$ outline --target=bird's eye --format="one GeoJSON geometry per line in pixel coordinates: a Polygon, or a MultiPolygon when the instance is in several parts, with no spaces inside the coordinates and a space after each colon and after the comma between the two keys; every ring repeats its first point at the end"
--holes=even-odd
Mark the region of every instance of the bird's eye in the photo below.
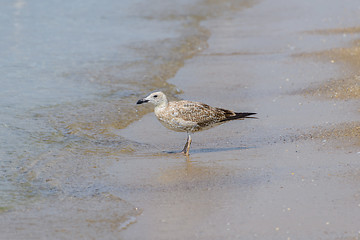
{"type": "Polygon", "coordinates": [[[157,95],[152,96],[155,98],[156,98],[159,96],[157,95]]]}

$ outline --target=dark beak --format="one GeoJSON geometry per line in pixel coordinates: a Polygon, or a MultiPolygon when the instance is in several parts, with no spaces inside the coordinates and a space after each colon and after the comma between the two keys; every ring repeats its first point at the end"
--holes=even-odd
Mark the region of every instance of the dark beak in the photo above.
{"type": "Polygon", "coordinates": [[[150,100],[141,99],[137,101],[137,104],[140,104],[148,102],[150,100]]]}

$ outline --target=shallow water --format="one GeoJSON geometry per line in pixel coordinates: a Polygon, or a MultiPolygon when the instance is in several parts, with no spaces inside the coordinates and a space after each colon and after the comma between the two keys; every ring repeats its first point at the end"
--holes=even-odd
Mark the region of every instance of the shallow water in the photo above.
{"type": "MultiPolygon", "coordinates": [[[[66,3],[59,1],[33,1],[20,0],[1,4],[0,52],[2,56],[0,60],[1,90],[0,112],[1,116],[0,131],[1,150],[0,154],[2,176],[0,205],[4,208],[13,207],[22,202],[27,202],[39,194],[37,187],[32,187],[33,183],[27,179],[26,173],[37,164],[57,159],[48,152],[61,151],[75,144],[83,151],[94,149],[94,145],[100,145],[107,141],[115,141],[115,148],[128,148],[128,141],[122,138],[119,144],[118,137],[111,135],[111,128],[123,128],[141,116],[146,110],[137,111],[133,107],[139,94],[159,88],[174,94],[178,90],[166,83],[166,79],[174,74],[185,59],[201,49],[207,36],[199,27],[197,16],[191,17],[183,16],[181,12],[191,4],[185,1],[169,6],[155,1],[152,5],[144,1],[108,1],[104,2],[92,1],[78,1],[66,3]],[[42,155],[46,155],[46,159],[40,160],[42,155]],[[84,147],[78,144],[86,143],[84,147]]],[[[104,143],[111,148],[113,143],[104,143]]]]}
{"type": "MultiPolygon", "coordinates": [[[[165,91],[172,99],[182,91],[167,82],[183,65],[185,60],[206,48],[209,32],[199,24],[202,20],[250,5],[251,1],[236,2],[206,1],[179,1],[169,4],[162,1],[75,1],[66,3],[62,1],[33,1],[19,0],[1,4],[0,50],[2,57],[0,61],[1,88],[0,115],[1,176],[0,191],[0,206],[2,211],[45,200],[50,196],[75,197],[84,197],[109,191],[107,176],[102,176],[101,167],[111,167],[114,160],[123,161],[133,152],[148,152],[152,147],[146,144],[130,140],[118,134],[117,130],[122,129],[149,112],[149,108],[133,108],[139,96],[156,89],[165,91]]],[[[130,210],[126,207],[124,214],[130,210]]]]}

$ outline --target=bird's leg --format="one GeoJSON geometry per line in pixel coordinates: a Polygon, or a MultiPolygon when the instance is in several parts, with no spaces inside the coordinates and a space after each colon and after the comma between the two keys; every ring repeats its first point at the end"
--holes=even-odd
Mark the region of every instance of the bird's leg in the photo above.
{"type": "Polygon", "coordinates": [[[192,140],[189,132],[188,135],[187,141],[182,151],[186,156],[189,156],[190,145],[191,145],[192,140]]]}
{"type": "Polygon", "coordinates": [[[189,152],[191,143],[192,141],[191,136],[192,135],[188,134],[188,141],[187,139],[188,144],[187,149],[185,155],[188,156],[189,156],[189,152]]]}
{"type": "Polygon", "coordinates": [[[187,142],[186,141],[185,145],[182,151],[181,152],[185,154],[187,150],[187,148],[189,141],[189,135],[188,133],[187,142]]]}

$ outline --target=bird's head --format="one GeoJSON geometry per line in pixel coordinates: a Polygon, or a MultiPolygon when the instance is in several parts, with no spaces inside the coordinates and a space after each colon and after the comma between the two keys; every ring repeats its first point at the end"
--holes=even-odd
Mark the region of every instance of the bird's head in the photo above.
{"type": "Polygon", "coordinates": [[[162,92],[154,92],[152,93],[146,97],[137,101],[137,104],[140,104],[148,102],[152,103],[156,106],[161,106],[159,105],[167,104],[168,101],[167,100],[166,95],[162,92]]]}

